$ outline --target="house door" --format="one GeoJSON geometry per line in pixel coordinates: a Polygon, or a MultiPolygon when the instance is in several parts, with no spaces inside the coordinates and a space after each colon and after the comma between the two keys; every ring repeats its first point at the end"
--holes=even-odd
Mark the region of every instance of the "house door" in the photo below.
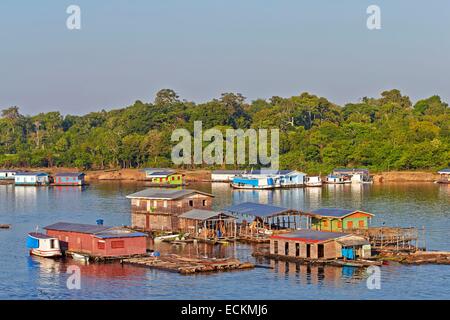
{"type": "Polygon", "coordinates": [[[146,219],[145,228],[146,230],[150,230],[150,215],[146,215],[146,219]]]}
{"type": "Polygon", "coordinates": [[[288,256],[289,254],[289,242],[286,242],[285,245],[285,255],[288,256]]]}
{"type": "Polygon", "coordinates": [[[311,246],[312,245],[308,244],[306,246],[306,257],[309,258],[310,258],[311,254],[311,246]]]}
{"type": "Polygon", "coordinates": [[[318,258],[323,258],[324,256],[324,246],[323,244],[319,244],[318,247],[318,258]]]}

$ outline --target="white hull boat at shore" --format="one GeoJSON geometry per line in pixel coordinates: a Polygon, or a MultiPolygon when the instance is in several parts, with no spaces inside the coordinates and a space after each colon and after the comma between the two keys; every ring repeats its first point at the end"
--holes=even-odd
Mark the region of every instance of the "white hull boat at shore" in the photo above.
{"type": "Polygon", "coordinates": [[[28,233],[27,246],[30,250],[30,255],[33,255],[48,258],[54,258],[61,257],[62,253],[60,248],[59,239],[40,233],[35,232],[33,233],[28,233]]]}

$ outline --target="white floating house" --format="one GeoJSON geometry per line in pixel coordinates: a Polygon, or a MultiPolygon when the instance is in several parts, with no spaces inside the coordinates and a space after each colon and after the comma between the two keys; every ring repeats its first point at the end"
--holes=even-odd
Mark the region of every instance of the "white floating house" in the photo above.
{"type": "Polygon", "coordinates": [[[0,180],[14,180],[15,174],[16,176],[17,171],[11,170],[6,170],[0,169],[0,180]]]}
{"type": "Polygon", "coordinates": [[[450,184],[450,168],[446,168],[448,169],[443,169],[438,172],[438,174],[440,175],[440,179],[436,182],[440,183],[445,184],[450,184]]]}
{"type": "Polygon", "coordinates": [[[293,187],[301,187],[305,186],[306,180],[306,174],[301,172],[295,171],[280,171],[276,180],[281,188],[286,187],[284,188],[293,187]]]}
{"type": "Polygon", "coordinates": [[[49,176],[47,173],[39,172],[18,172],[15,176],[15,185],[20,186],[41,186],[48,185],[49,183],[49,176]]]}

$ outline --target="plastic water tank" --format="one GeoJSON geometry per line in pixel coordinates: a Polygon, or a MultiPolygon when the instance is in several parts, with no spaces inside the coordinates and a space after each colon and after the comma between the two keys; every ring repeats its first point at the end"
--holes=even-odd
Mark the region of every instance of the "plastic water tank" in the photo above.
{"type": "Polygon", "coordinates": [[[100,219],[96,220],[97,225],[98,225],[100,226],[104,224],[104,220],[103,219],[100,219]]]}

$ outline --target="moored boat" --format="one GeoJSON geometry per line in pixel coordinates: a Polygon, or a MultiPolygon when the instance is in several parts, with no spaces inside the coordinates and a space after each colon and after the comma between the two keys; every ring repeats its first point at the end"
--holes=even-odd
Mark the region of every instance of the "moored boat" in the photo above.
{"type": "MultiPolygon", "coordinates": [[[[329,184],[345,184],[346,182],[343,177],[331,175],[330,175],[326,177],[326,183],[329,184]]],[[[350,182],[351,184],[351,181],[350,182]]]]}
{"type": "Polygon", "coordinates": [[[233,188],[238,189],[256,190],[261,189],[273,189],[276,187],[275,183],[275,179],[272,177],[257,177],[248,176],[244,177],[237,177],[233,178],[231,185],[233,188]]]}
{"type": "Polygon", "coordinates": [[[307,176],[306,178],[305,185],[308,187],[321,187],[323,184],[323,182],[320,176],[307,176]]]}
{"type": "Polygon", "coordinates": [[[30,250],[30,254],[42,257],[51,258],[60,257],[62,254],[60,247],[60,244],[58,238],[52,237],[45,234],[40,233],[36,232],[28,233],[27,246],[30,250]]]}

